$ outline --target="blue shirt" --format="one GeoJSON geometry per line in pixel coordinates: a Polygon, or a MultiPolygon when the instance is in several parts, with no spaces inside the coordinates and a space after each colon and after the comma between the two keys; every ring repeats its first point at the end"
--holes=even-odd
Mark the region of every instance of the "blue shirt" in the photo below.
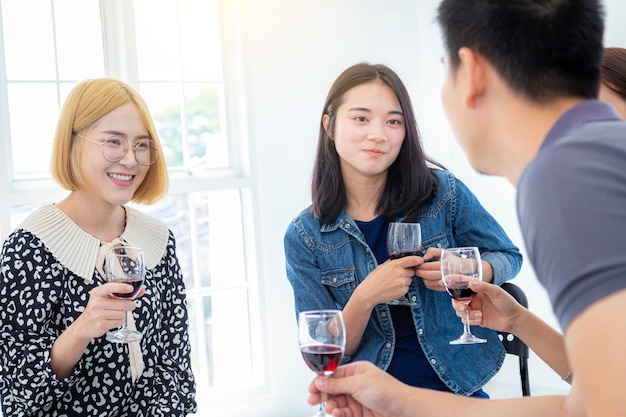
{"type": "MultiPolygon", "coordinates": [[[[308,207],[293,219],[285,232],[284,245],[287,277],[293,289],[296,314],[303,310],[330,308],[343,309],[355,289],[379,263],[356,223],[344,210],[333,223],[321,224],[308,207]]],[[[464,395],[470,395],[482,387],[500,369],[505,353],[496,332],[476,326],[472,331],[489,340],[485,344],[467,346],[450,345],[448,341],[457,337],[463,328],[451,305],[450,297],[444,292],[427,290],[421,279],[415,278],[409,289],[409,297],[418,304],[410,308],[419,345],[432,369],[450,391],[464,395]]],[[[433,170],[440,184],[437,194],[430,205],[421,211],[417,220],[421,224],[423,248],[434,247],[478,246],[484,259],[491,264],[494,272],[494,283],[500,284],[514,277],[521,267],[522,255],[493,217],[485,210],[467,187],[449,171],[433,170]]],[[[359,345],[353,355],[346,357],[343,361],[367,360],[386,370],[390,366],[397,341],[390,309],[386,303],[374,307],[359,345]]]]}
{"type": "Polygon", "coordinates": [[[626,230],[626,124],[609,104],[595,100],[581,103],[563,114],[551,129],[534,159],[527,165],[518,182],[517,211],[529,257],[537,276],[549,295],[554,312],[563,330],[582,311],[596,301],[626,287],[626,254],[624,250],[624,234],[626,230]]]}

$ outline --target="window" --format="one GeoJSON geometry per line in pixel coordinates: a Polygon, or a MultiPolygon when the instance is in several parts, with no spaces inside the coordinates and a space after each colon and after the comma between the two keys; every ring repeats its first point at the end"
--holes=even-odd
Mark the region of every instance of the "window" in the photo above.
{"type": "Polygon", "coordinates": [[[150,106],[165,152],[171,175],[170,194],[158,205],[140,208],[165,221],[174,233],[187,287],[193,367],[198,383],[200,410],[207,393],[257,389],[263,382],[262,351],[251,346],[261,346],[257,306],[255,232],[251,220],[255,191],[254,184],[247,173],[244,130],[235,117],[238,80],[224,74],[238,74],[232,47],[226,55],[219,16],[225,6],[216,0],[36,0],[28,1],[0,0],[0,167],[0,233],[3,239],[35,208],[57,200],[65,195],[49,178],[49,155],[57,114],[67,94],[79,79],[106,76],[121,78],[137,88],[150,106]]]}

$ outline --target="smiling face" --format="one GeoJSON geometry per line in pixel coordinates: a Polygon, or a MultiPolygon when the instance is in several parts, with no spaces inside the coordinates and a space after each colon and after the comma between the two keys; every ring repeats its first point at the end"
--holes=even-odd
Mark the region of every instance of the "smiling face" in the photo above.
{"type": "Polygon", "coordinates": [[[119,107],[102,117],[81,135],[87,137],[96,142],[101,142],[113,136],[126,138],[131,146],[124,158],[116,162],[109,162],[103,155],[101,146],[85,139],[76,139],[86,141],[81,162],[81,169],[84,181],[84,186],[80,191],[88,195],[91,199],[115,206],[119,206],[128,203],[144,179],[150,167],[137,164],[132,147],[138,140],[149,138],[148,132],[138,108],[134,103],[130,102],[119,107]]]}
{"type": "MultiPolygon", "coordinates": [[[[376,81],[371,81],[354,87],[347,91],[343,98],[343,102],[337,109],[333,132],[329,132],[340,159],[341,168],[344,179],[351,178],[355,176],[374,177],[385,175],[390,165],[396,160],[406,134],[405,122],[399,101],[393,90],[386,84],[376,81]]],[[[329,118],[326,114],[323,121],[327,130],[329,125],[329,118]]]]}

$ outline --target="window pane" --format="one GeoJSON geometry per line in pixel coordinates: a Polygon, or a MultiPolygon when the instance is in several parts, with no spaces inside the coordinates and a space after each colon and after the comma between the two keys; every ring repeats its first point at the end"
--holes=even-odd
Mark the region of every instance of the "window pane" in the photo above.
{"type": "Polygon", "coordinates": [[[183,168],[189,171],[210,168],[224,168],[229,166],[229,156],[228,139],[223,121],[224,98],[221,84],[189,83],[182,86],[178,83],[141,83],[140,90],[150,109],[155,122],[169,168],[183,168]]]}
{"type": "Polygon", "coordinates": [[[137,45],[137,54],[139,78],[143,80],[181,80],[181,75],[180,43],[178,14],[176,1],[159,1],[159,7],[154,7],[154,0],[135,0],[135,21],[137,45]]]}
{"type": "Polygon", "coordinates": [[[223,190],[189,193],[170,193],[164,200],[153,206],[142,207],[140,208],[153,216],[162,220],[170,227],[177,240],[178,255],[189,290],[209,287],[216,289],[239,287],[247,287],[246,270],[246,253],[241,196],[238,189],[223,190]]]}
{"type": "Polygon", "coordinates": [[[165,222],[174,235],[176,240],[177,254],[183,272],[183,276],[185,283],[187,289],[193,288],[195,271],[192,243],[190,231],[189,207],[187,194],[176,194],[170,193],[162,200],[153,206],[143,206],[139,209],[165,222]]]}
{"type": "Polygon", "coordinates": [[[192,366],[197,385],[197,391],[206,393],[209,388],[216,388],[222,391],[240,389],[254,384],[254,374],[251,354],[252,350],[249,327],[248,293],[244,290],[234,290],[215,293],[214,295],[197,297],[190,295],[188,299],[188,308],[190,320],[190,335],[192,342],[192,366]]]}
{"type": "Polygon", "coordinates": [[[248,302],[248,292],[242,289],[219,292],[211,297],[211,311],[205,313],[206,325],[211,324],[210,333],[211,338],[206,340],[207,344],[211,343],[213,358],[213,362],[210,364],[214,378],[212,386],[226,389],[239,388],[252,385],[254,376],[251,357],[252,349],[250,338],[250,328],[248,302]]]}
{"type": "Polygon", "coordinates": [[[208,168],[224,168],[229,166],[229,157],[227,136],[221,114],[224,107],[221,85],[195,84],[185,84],[185,115],[187,131],[187,142],[188,156],[190,164],[189,168],[194,169],[200,166],[208,168]]]}
{"type": "Polygon", "coordinates": [[[51,147],[58,116],[58,97],[56,84],[47,83],[27,84],[14,84],[8,84],[9,111],[11,131],[11,141],[13,153],[14,177],[19,178],[49,176],[51,147]]]}
{"type": "Polygon", "coordinates": [[[178,80],[182,78],[196,81],[203,80],[214,81],[222,79],[222,69],[217,4],[215,0],[162,1],[155,8],[153,0],[135,0],[135,23],[137,34],[137,43],[139,74],[140,79],[148,81],[178,80]]]}
{"type": "Polygon", "coordinates": [[[14,1],[2,1],[2,15],[4,31],[5,52],[6,56],[4,60],[6,67],[8,80],[21,80],[42,79],[51,80],[56,79],[54,44],[54,35],[52,25],[52,13],[49,0],[14,1]]]}
{"type": "MultiPolygon", "coordinates": [[[[202,196],[197,201],[197,207],[207,207],[208,248],[207,253],[202,253],[202,247],[199,248],[199,256],[211,256],[210,275],[210,285],[215,288],[230,288],[246,285],[246,249],[244,242],[243,216],[242,212],[240,191],[235,189],[206,192],[204,203],[202,196]]],[[[207,281],[203,279],[203,285],[207,281]]]]}
{"type": "Polygon", "coordinates": [[[182,121],[181,117],[183,96],[182,87],[179,83],[142,83],[140,86],[140,92],[149,107],[155,123],[163,149],[164,154],[169,168],[179,168],[185,165],[184,159],[186,154],[183,148],[182,135],[182,121]]]}
{"type": "Polygon", "coordinates": [[[59,78],[66,80],[80,80],[86,78],[100,77],[104,75],[104,59],[101,24],[99,12],[99,0],[61,0],[55,2],[55,23],[58,57],[59,78]]]}
{"type": "Polygon", "coordinates": [[[217,2],[213,0],[188,0],[179,2],[179,10],[182,56],[184,78],[190,80],[222,80],[222,69],[220,39],[220,32],[217,9],[217,2]]]}

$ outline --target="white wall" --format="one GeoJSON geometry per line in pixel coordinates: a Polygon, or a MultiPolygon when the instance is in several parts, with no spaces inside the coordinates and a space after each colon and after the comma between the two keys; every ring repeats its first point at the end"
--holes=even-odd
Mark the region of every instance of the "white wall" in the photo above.
{"type": "MultiPolygon", "coordinates": [[[[440,37],[433,17],[438,0],[395,0],[391,2],[380,0],[263,0],[237,0],[241,8],[244,49],[246,104],[255,173],[260,186],[261,272],[265,281],[263,302],[268,312],[262,318],[266,324],[269,357],[267,367],[273,386],[262,398],[242,399],[241,404],[233,404],[221,415],[236,416],[272,416],[301,417],[313,414],[313,409],[306,404],[306,388],[313,375],[304,364],[298,351],[292,293],[284,271],[283,233],[291,218],[309,204],[309,185],[322,106],[330,84],[343,69],[357,62],[386,63],[398,72],[411,92],[427,152],[443,162],[468,184],[523,250],[514,207],[515,190],[503,179],[482,177],[473,173],[452,136],[440,105],[440,90],[443,74],[440,60],[442,53],[440,37]]],[[[530,267],[526,265],[515,282],[527,291],[531,308],[557,327],[544,291],[538,284],[530,267]]],[[[568,387],[536,358],[530,358],[531,389],[533,394],[566,392],[568,387]]],[[[496,376],[487,389],[495,396],[517,396],[519,388],[516,364],[507,362],[502,372],[496,376]]],[[[625,16],[626,5],[619,0],[607,1],[608,20],[607,43],[626,46],[626,33],[617,16],[625,16]]]]}

